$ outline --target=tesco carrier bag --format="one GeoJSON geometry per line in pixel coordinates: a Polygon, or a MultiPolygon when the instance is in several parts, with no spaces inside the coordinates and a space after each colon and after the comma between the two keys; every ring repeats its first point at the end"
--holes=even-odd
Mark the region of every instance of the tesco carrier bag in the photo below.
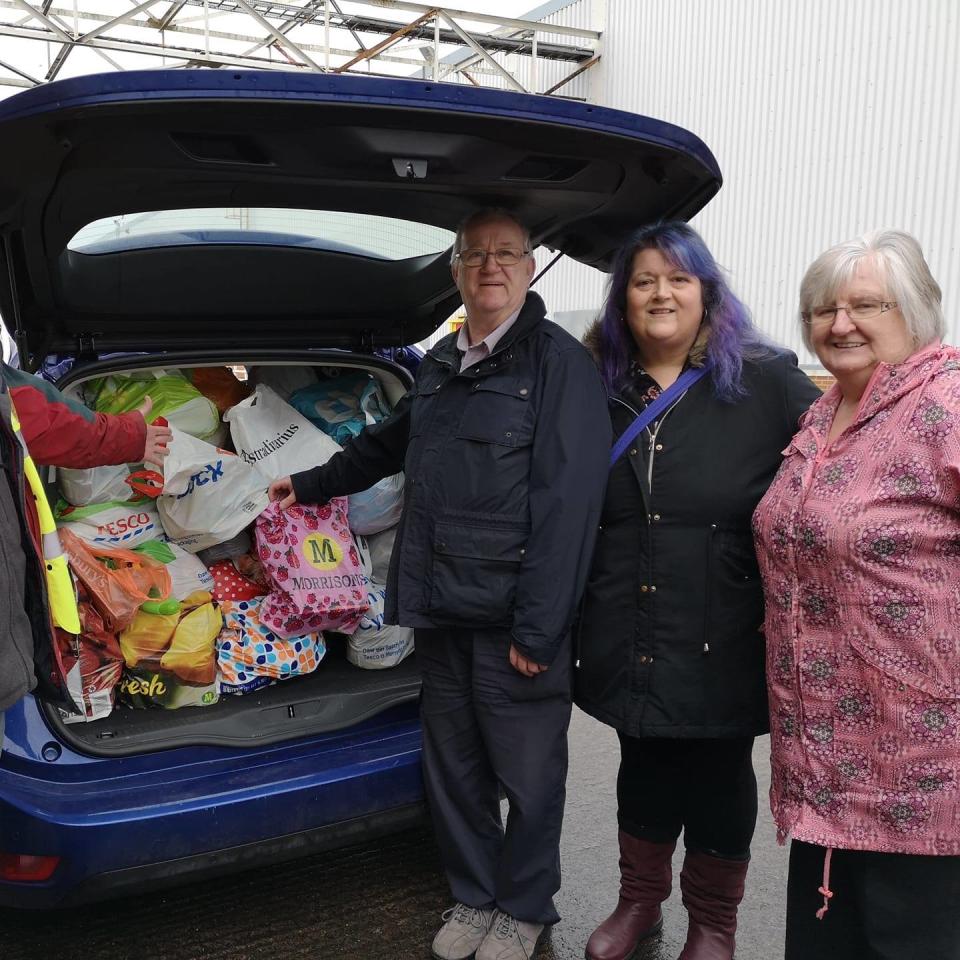
{"type": "Polygon", "coordinates": [[[208,444],[176,429],[172,429],[173,436],[163,467],[164,472],[163,491],[157,500],[160,519],[168,537],[189,552],[194,553],[230,539],[251,523],[267,505],[267,481],[238,456],[208,444]]]}
{"type": "Polygon", "coordinates": [[[163,536],[163,530],[156,506],[148,497],[130,501],[114,501],[91,504],[84,506],[74,506],[61,498],[56,505],[54,511],[58,528],[67,529],[86,542],[95,546],[132,548],[143,542],[163,536]]]}
{"type": "Polygon", "coordinates": [[[354,541],[349,528],[346,498],[336,498],[323,506],[296,504],[284,512],[275,500],[257,519],[256,537],[259,556],[273,586],[261,604],[260,621],[277,636],[288,638],[325,629],[351,634],[369,608],[367,587],[370,573],[369,563],[354,541]]]}
{"type": "Polygon", "coordinates": [[[384,585],[371,581],[368,588],[369,611],[362,617],[353,633],[348,639],[346,654],[347,660],[354,665],[366,669],[383,669],[396,666],[414,651],[414,632],[412,628],[402,627],[385,623],[384,614],[386,589],[384,585]]]}

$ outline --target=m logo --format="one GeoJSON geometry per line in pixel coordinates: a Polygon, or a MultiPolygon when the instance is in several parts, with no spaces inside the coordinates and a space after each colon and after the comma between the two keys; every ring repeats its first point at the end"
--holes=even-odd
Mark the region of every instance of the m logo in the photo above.
{"type": "Polygon", "coordinates": [[[343,559],[343,548],[336,540],[327,535],[319,533],[312,533],[304,541],[302,549],[303,554],[308,563],[316,569],[324,571],[329,571],[338,567],[343,559]]]}

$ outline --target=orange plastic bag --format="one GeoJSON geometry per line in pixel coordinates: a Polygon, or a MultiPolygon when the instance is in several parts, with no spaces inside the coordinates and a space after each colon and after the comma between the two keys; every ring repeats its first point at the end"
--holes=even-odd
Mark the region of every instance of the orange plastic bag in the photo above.
{"type": "Polygon", "coordinates": [[[93,605],[103,618],[107,631],[118,633],[130,624],[142,604],[151,600],[163,600],[171,597],[172,583],[166,565],[142,554],[123,549],[102,547],[85,542],[69,530],[61,528],[58,532],[71,569],[76,577],[89,592],[93,605]]]}
{"type": "Polygon", "coordinates": [[[199,367],[185,371],[194,387],[215,405],[221,414],[250,395],[251,387],[238,379],[228,367],[199,367]]]}

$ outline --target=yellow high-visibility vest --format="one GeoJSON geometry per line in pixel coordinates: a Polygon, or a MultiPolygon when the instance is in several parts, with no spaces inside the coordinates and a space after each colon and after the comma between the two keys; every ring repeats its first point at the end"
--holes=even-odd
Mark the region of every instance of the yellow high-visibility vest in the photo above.
{"type": "Polygon", "coordinates": [[[14,432],[23,452],[24,473],[32,496],[35,502],[39,520],[45,570],[48,600],[55,625],[72,634],[80,634],[81,629],[75,591],[72,579],[42,482],[20,431],[20,423],[11,399],[11,421],[14,432]]]}

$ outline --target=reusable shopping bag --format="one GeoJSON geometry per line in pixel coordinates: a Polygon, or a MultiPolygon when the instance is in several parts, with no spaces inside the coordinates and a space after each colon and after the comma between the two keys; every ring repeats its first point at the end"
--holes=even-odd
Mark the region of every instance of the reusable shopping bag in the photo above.
{"type": "Polygon", "coordinates": [[[275,500],[257,519],[256,538],[260,559],[274,586],[261,605],[260,620],[279,637],[288,638],[319,630],[334,630],[350,634],[370,607],[367,595],[369,568],[352,537],[348,524],[346,499],[336,498],[323,506],[295,504],[284,512],[275,500]]]}
{"type": "Polygon", "coordinates": [[[165,565],[171,577],[172,585],[172,598],[181,601],[198,590],[212,591],[214,586],[214,578],[211,572],[195,555],[188,552],[175,543],[164,540],[152,540],[135,548],[135,552],[149,556],[165,565]]]}
{"type": "Polygon", "coordinates": [[[223,619],[207,591],[197,591],[181,602],[172,601],[170,613],[162,607],[156,612],[139,611],[131,623],[120,635],[119,641],[125,664],[119,691],[120,700],[133,707],[157,707],[175,709],[186,706],[206,706],[217,702],[216,661],[215,641],[223,626],[223,619]]]}
{"type": "Polygon", "coordinates": [[[163,530],[156,505],[148,498],[139,498],[134,500],[102,502],[83,506],[74,506],[62,499],[57,502],[54,513],[58,528],[62,530],[69,528],[76,536],[89,543],[100,546],[130,548],[140,543],[163,536],[163,530]]]}
{"type": "Polygon", "coordinates": [[[347,660],[356,666],[366,669],[382,669],[396,666],[414,650],[414,629],[384,623],[384,612],[386,588],[381,584],[371,581],[368,588],[368,600],[371,606],[348,639],[346,653],[347,660]]]}
{"type": "Polygon", "coordinates": [[[323,464],[341,448],[267,386],[259,384],[252,395],[229,410],[223,417],[230,427],[231,438],[238,455],[268,480],[273,480],[323,464]]]}
{"type": "Polygon", "coordinates": [[[153,369],[93,379],[84,384],[84,391],[88,404],[98,412],[116,414],[129,412],[138,408],[149,395],[152,400],[151,418],[165,417],[169,425],[198,438],[215,443],[221,442],[226,433],[221,428],[219,413],[215,405],[201,393],[181,372],[153,369]]]}
{"type": "Polygon", "coordinates": [[[367,426],[385,419],[390,414],[390,407],[383,394],[378,381],[364,370],[343,370],[338,376],[324,378],[314,385],[299,390],[290,397],[290,404],[340,445],[352,437],[356,436],[367,426]]]}
{"type": "Polygon", "coordinates": [[[216,561],[209,569],[214,578],[214,585],[212,592],[215,600],[221,603],[228,601],[238,602],[251,600],[266,595],[269,591],[269,586],[265,586],[240,571],[233,560],[216,561]]]}
{"type": "Polygon", "coordinates": [[[194,553],[232,538],[252,522],[268,502],[266,480],[238,456],[203,442],[174,428],[173,434],[163,466],[164,476],[163,492],[157,500],[160,519],[167,536],[189,552],[194,553]]]}
{"type": "Polygon", "coordinates": [[[67,529],[60,529],[59,534],[63,549],[75,578],[83,585],[93,606],[101,616],[107,630],[115,633],[130,624],[143,603],[163,601],[170,597],[172,586],[170,575],[163,564],[147,556],[125,549],[109,548],[87,543],[67,529]]]}
{"type": "Polygon", "coordinates": [[[307,674],[315,670],[325,654],[326,648],[323,636],[319,631],[285,639],[277,636],[260,620],[261,597],[249,600],[221,602],[221,610],[224,620],[224,626],[217,640],[217,658],[220,675],[220,693],[245,693],[274,681],[307,674]]]}

